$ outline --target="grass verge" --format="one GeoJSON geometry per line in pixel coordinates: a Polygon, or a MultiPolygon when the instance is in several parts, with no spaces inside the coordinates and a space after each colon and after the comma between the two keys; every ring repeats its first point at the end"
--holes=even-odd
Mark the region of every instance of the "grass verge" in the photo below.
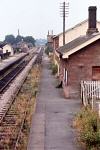
{"type": "Polygon", "coordinates": [[[86,150],[100,150],[100,119],[97,113],[98,112],[93,111],[90,107],[85,107],[87,108],[84,108],[77,114],[74,122],[74,126],[77,128],[78,132],[78,139],[86,150]]]}

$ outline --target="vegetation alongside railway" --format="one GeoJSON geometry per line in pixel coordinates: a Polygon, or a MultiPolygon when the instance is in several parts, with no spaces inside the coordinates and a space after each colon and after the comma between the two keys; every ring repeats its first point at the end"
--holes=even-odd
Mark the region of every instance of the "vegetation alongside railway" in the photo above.
{"type": "MultiPolygon", "coordinates": [[[[36,97],[38,90],[39,81],[41,72],[41,66],[37,65],[35,65],[33,69],[31,71],[22,89],[20,94],[23,95],[23,92],[26,96],[26,100],[28,100],[28,108],[26,117],[24,127],[22,131],[23,131],[21,137],[21,143],[19,143],[19,149],[22,150],[27,149],[27,144],[29,133],[30,128],[32,119],[32,116],[35,110],[36,102],[36,97]]],[[[20,95],[19,98],[20,100],[20,95]]]]}
{"type": "Polygon", "coordinates": [[[97,113],[98,112],[93,111],[91,108],[87,107],[85,108],[83,108],[77,115],[74,122],[74,126],[78,129],[78,133],[79,133],[78,139],[86,150],[99,150],[100,148],[100,119],[97,113]]]}
{"type": "Polygon", "coordinates": [[[7,114],[0,126],[0,149],[15,150],[15,149],[22,150],[26,150],[27,148],[27,143],[29,132],[30,127],[31,123],[32,115],[35,109],[36,97],[36,96],[38,89],[39,77],[40,79],[41,66],[36,64],[32,69],[26,80],[19,93],[10,109],[7,114]],[[16,149],[15,147],[16,144],[16,149]],[[16,142],[17,140],[17,144],[16,142]]]}

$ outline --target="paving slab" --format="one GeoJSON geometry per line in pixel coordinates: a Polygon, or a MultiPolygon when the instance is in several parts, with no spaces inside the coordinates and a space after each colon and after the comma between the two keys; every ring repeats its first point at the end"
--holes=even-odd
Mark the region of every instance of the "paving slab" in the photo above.
{"type": "Polygon", "coordinates": [[[33,114],[33,119],[31,128],[30,133],[28,146],[27,150],[82,150],[81,146],[80,148],[76,140],[76,133],[75,128],[74,130],[72,126],[73,122],[73,119],[75,115],[79,110],[81,105],[81,101],[78,99],[79,100],[71,99],[65,99],[62,95],[64,94],[61,94],[62,91],[56,88],[56,81],[55,77],[51,74],[49,58],[48,60],[47,56],[44,56],[43,63],[43,68],[40,86],[39,96],[38,94],[37,102],[36,111],[34,115],[33,114]]]}

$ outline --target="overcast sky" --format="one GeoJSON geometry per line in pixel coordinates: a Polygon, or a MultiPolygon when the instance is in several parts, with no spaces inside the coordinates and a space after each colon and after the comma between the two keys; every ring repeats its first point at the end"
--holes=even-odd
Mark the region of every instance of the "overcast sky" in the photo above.
{"type": "MultiPolygon", "coordinates": [[[[48,30],[53,30],[55,35],[61,32],[62,32],[62,19],[60,16],[60,3],[64,1],[62,0],[0,0],[0,40],[3,40],[6,34],[14,34],[16,37],[18,28],[20,29],[20,34],[24,36],[28,35],[32,35],[35,38],[46,38],[46,37],[48,30]]],[[[97,17],[99,21],[100,19],[100,0],[69,0],[66,2],[69,2],[69,15],[67,19],[66,17],[66,29],[86,19],[87,19],[88,13],[88,6],[96,5],[98,8],[97,13],[97,17]]]]}

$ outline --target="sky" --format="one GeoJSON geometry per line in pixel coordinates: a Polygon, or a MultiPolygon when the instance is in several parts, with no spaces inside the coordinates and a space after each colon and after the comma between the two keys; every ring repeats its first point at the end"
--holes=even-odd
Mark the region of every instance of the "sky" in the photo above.
{"type": "MultiPolygon", "coordinates": [[[[62,31],[62,18],[60,15],[60,2],[61,4],[64,0],[4,0],[0,0],[0,41],[5,39],[5,35],[12,34],[16,36],[17,36],[18,30],[19,28],[20,32],[20,35],[25,36],[32,36],[36,39],[37,38],[46,38],[49,29],[50,31],[53,30],[53,31],[55,35],[61,33],[62,31]]],[[[65,2],[69,2],[69,14],[67,18],[66,19],[66,29],[67,29],[88,18],[88,7],[91,6],[97,6],[97,18],[100,22],[100,0],[65,0],[65,1],[65,2]]]]}

